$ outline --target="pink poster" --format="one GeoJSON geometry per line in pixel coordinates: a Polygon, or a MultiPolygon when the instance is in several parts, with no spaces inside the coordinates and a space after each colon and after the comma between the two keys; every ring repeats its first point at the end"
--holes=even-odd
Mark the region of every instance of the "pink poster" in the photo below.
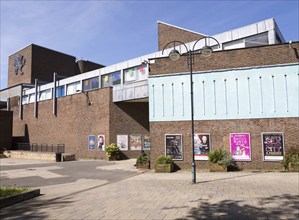
{"type": "Polygon", "coordinates": [[[231,133],[230,136],[230,151],[235,161],[251,161],[251,155],[250,138],[250,134],[248,133],[231,133]]]}

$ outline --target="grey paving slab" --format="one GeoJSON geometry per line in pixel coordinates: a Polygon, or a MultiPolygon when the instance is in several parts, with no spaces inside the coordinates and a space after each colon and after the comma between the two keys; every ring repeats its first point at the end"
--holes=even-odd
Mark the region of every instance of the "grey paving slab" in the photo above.
{"type": "MultiPolygon", "coordinates": [[[[157,174],[152,171],[143,173],[136,171],[133,160],[104,164],[95,164],[95,161],[83,162],[81,171],[76,177],[73,166],[80,170],[80,163],[70,163],[64,166],[55,164],[62,167],[58,172],[54,168],[47,171],[66,176],[69,181],[63,182],[54,180],[63,177],[50,178],[51,184],[40,186],[43,196],[0,210],[1,219],[135,219],[299,219],[299,173],[271,172],[261,172],[257,173],[247,172],[214,173],[204,172],[197,173],[197,184],[191,184],[191,172],[181,171],[169,174],[157,174]],[[104,174],[93,177],[84,174],[84,170],[96,173],[104,174]]],[[[50,167],[54,164],[41,164],[41,167],[50,167]]],[[[46,179],[43,173],[39,178],[46,179]]],[[[36,164],[28,164],[29,167],[36,164]]],[[[15,165],[16,169],[21,168],[15,165]]]]}

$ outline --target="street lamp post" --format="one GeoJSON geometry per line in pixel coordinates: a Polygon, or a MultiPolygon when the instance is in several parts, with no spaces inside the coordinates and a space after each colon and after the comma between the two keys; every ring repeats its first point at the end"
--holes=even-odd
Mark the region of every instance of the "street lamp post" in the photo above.
{"type": "Polygon", "coordinates": [[[213,52],[212,47],[207,45],[207,39],[213,39],[217,44],[219,48],[220,46],[219,42],[214,38],[212,37],[205,37],[196,41],[193,46],[192,50],[187,47],[183,42],[179,41],[172,41],[165,45],[165,46],[162,51],[162,55],[167,46],[171,44],[173,44],[173,49],[169,54],[169,58],[173,61],[177,61],[180,57],[181,55],[178,50],[175,49],[175,44],[178,43],[186,48],[187,54],[187,59],[188,67],[190,71],[190,87],[191,109],[191,136],[192,158],[192,183],[195,184],[196,182],[196,167],[195,158],[194,139],[194,135],[195,131],[194,126],[194,108],[193,87],[193,66],[194,62],[195,46],[199,41],[204,39],[205,41],[205,46],[203,47],[199,50],[199,54],[200,54],[205,57],[209,57],[212,53],[213,52]]]}

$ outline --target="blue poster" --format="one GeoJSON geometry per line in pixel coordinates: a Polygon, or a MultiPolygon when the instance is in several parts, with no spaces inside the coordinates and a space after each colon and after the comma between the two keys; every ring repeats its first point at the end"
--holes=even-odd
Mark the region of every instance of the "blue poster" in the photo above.
{"type": "Polygon", "coordinates": [[[91,150],[95,150],[95,135],[89,135],[88,138],[88,149],[91,150]]]}

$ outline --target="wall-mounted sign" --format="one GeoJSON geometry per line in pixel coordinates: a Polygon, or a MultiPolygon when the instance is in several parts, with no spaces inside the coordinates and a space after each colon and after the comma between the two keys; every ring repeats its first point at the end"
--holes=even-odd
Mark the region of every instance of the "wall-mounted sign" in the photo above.
{"type": "Polygon", "coordinates": [[[95,135],[89,135],[88,138],[88,149],[90,150],[94,150],[95,148],[95,135]]]}
{"type": "Polygon", "coordinates": [[[175,160],[183,160],[183,156],[182,139],[182,135],[180,134],[166,134],[165,136],[165,140],[166,156],[170,156],[175,160]]]}
{"type": "Polygon", "coordinates": [[[100,151],[104,151],[105,149],[105,135],[98,135],[98,150],[100,151]]]}
{"type": "Polygon", "coordinates": [[[141,137],[143,137],[139,134],[131,134],[130,137],[130,150],[141,150],[141,137]]]}
{"type": "Polygon", "coordinates": [[[211,149],[210,133],[198,133],[198,134],[194,134],[194,146],[195,160],[208,160],[208,156],[207,156],[211,149]]]}
{"type": "Polygon", "coordinates": [[[22,69],[26,62],[26,61],[22,55],[17,54],[15,55],[14,56],[14,67],[15,75],[19,75],[17,74],[23,75],[23,73],[22,69]]]}
{"type": "Polygon", "coordinates": [[[263,160],[268,161],[272,161],[283,160],[284,152],[284,140],[283,133],[281,132],[263,132],[262,134],[263,160]]]}
{"type": "Polygon", "coordinates": [[[237,161],[251,161],[251,153],[250,138],[250,134],[248,133],[231,133],[230,136],[230,151],[234,160],[237,161]]]}
{"type": "Polygon", "coordinates": [[[117,135],[117,146],[118,146],[120,150],[125,151],[129,150],[128,149],[128,135],[117,135]]]}

